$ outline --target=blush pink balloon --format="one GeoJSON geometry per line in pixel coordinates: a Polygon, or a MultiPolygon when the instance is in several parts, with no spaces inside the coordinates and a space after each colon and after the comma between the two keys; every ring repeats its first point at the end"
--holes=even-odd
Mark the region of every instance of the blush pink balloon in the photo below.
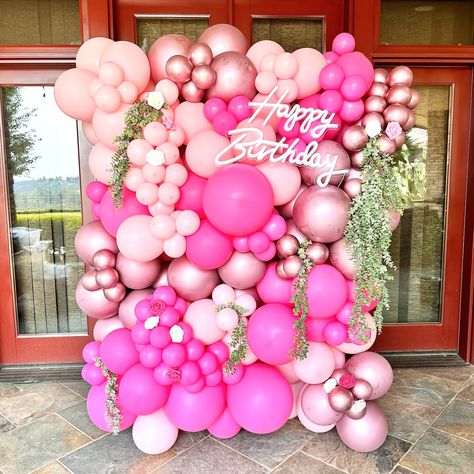
{"type": "Polygon", "coordinates": [[[283,205],[293,200],[300,189],[301,183],[301,176],[297,167],[287,163],[278,163],[267,161],[256,166],[267,178],[271,184],[274,196],[274,205],[277,206],[283,205]]]}
{"type": "Polygon", "coordinates": [[[319,425],[329,425],[337,423],[343,416],[343,413],[340,413],[334,410],[329,403],[328,399],[328,395],[325,391],[322,384],[308,385],[301,395],[301,406],[304,414],[310,421],[319,425]]]}
{"type": "Polygon", "coordinates": [[[209,345],[222,339],[225,335],[225,331],[221,330],[217,324],[216,304],[210,299],[202,299],[191,303],[186,312],[183,319],[186,322],[192,327],[194,336],[202,341],[204,344],[209,345]]]}
{"type": "Polygon", "coordinates": [[[81,69],[85,69],[98,75],[100,62],[100,57],[102,53],[109,45],[113,44],[113,40],[103,37],[94,37],[84,42],[79,49],[76,56],[76,66],[81,69]]]}
{"type": "Polygon", "coordinates": [[[135,325],[137,321],[134,311],[136,304],[140,301],[145,299],[153,293],[153,291],[150,287],[150,289],[136,290],[130,291],[125,298],[120,304],[118,314],[120,319],[125,327],[131,330],[135,325]]]}
{"type": "Polygon", "coordinates": [[[262,279],[257,283],[257,290],[260,297],[265,303],[279,303],[288,304],[291,298],[293,280],[279,277],[276,272],[276,262],[272,262],[266,266],[265,272],[262,279]]]}
{"type": "Polygon", "coordinates": [[[95,110],[92,120],[94,131],[100,142],[109,148],[115,151],[118,147],[115,141],[116,137],[122,134],[125,126],[125,116],[130,107],[130,104],[122,104],[116,112],[110,113],[105,112],[100,109],[95,110]]]}
{"type": "Polygon", "coordinates": [[[309,96],[318,92],[320,88],[319,77],[320,71],[326,66],[327,62],[323,55],[317,50],[310,48],[302,48],[292,52],[298,63],[298,68],[297,72],[293,78],[296,82],[298,87],[298,94],[297,98],[303,98],[309,96]]]}
{"type": "Polygon", "coordinates": [[[105,298],[103,290],[101,289],[94,291],[89,291],[84,288],[80,281],[76,287],[76,300],[80,309],[90,317],[97,319],[103,319],[108,318],[117,314],[119,306],[119,302],[112,302],[105,298]]]}
{"type": "Polygon", "coordinates": [[[93,130],[92,123],[90,122],[84,122],[83,120],[82,125],[82,130],[87,140],[93,145],[95,145],[98,141],[98,140],[93,130]]]}
{"type": "Polygon", "coordinates": [[[329,246],[330,260],[331,264],[343,274],[345,278],[350,280],[354,279],[355,275],[355,265],[351,257],[350,251],[344,239],[340,239],[329,246]]]}
{"type": "Polygon", "coordinates": [[[216,24],[206,29],[200,36],[198,40],[199,43],[203,43],[209,46],[214,57],[225,52],[235,51],[244,54],[247,52],[248,46],[248,41],[241,31],[237,28],[228,24],[216,24]]]}
{"type": "Polygon", "coordinates": [[[103,341],[106,336],[113,331],[117,329],[124,328],[122,321],[120,320],[118,316],[114,316],[106,319],[97,320],[94,326],[93,332],[93,336],[95,341],[103,341]]]}
{"type": "Polygon", "coordinates": [[[115,151],[111,149],[99,142],[95,145],[92,148],[88,158],[88,163],[89,169],[93,177],[99,181],[104,184],[108,184],[112,176],[111,165],[112,167],[112,157],[115,151]]]}
{"type": "Polygon", "coordinates": [[[206,130],[212,130],[212,124],[205,118],[204,111],[204,104],[201,102],[194,103],[185,101],[178,105],[175,111],[175,123],[183,129],[185,136],[184,144],[188,144],[190,139],[195,135],[206,130]]]}
{"type": "Polygon", "coordinates": [[[143,289],[151,286],[156,279],[157,279],[161,269],[161,265],[160,261],[156,259],[145,262],[141,262],[129,259],[120,253],[118,253],[115,269],[119,272],[120,279],[125,286],[131,289],[143,289]]]}
{"type": "Polygon", "coordinates": [[[337,369],[341,369],[344,367],[346,360],[345,354],[341,351],[334,347],[330,347],[332,348],[335,359],[335,368],[337,369]]]}
{"type": "MultiPolygon", "coordinates": [[[[357,354],[362,353],[369,350],[375,342],[377,334],[377,330],[375,322],[372,317],[370,313],[364,313],[364,317],[370,329],[370,333],[368,342],[363,343],[359,343],[362,341],[357,341],[358,343],[349,342],[345,342],[341,344],[336,346],[337,349],[347,354],[357,354]]],[[[349,337],[352,335],[349,331],[349,337]]]]}
{"type": "Polygon", "coordinates": [[[81,260],[91,265],[93,264],[93,257],[96,252],[103,249],[107,249],[114,253],[118,253],[118,248],[115,240],[104,228],[99,220],[94,220],[82,226],[77,233],[75,239],[75,249],[77,254],[81,260]]]}
{"type": "Polygon", "coordinates": [[[238,434],[241,429],[240,425],[234,420],[227,407],[220,416],[212,425],[208,427],[208,431],[214,436],[220,439],[229,439],[238,434]]]}
{"type": "Polygon", "coordinates": [[[290,362],[285,364],[276,366],[278,370],[285,378],[292,385],[297,383],[300,382],[299,378],[294,370],[294,368],[292,362],[290,362]]]}
{"type": "Polygon", "coordinates": [[[334,370],[335,366],[335,361],[333,352],[330,346],[322,342],[310,342],[308,344],[308,353],[306,358],[302,360],[294,360],[293,365],[295,372],[301,380],[306,383],[315,384],[322,383],[328,379],[334,370]]]}
{"type": "Polygon", "coordinates": [[[241,253],[235,250],[229,260],[222,266],[218,270],[220,278],[228,285],[236,289],[244,289],[252,287],[258,284],[265,274],[266,264],[258,259],[252,252],[245,253],[241,253]]]}
{"type": "Polygon", "coordinates": [[[252,62],[256,68],[257,72],[261,72],[260,63],[264,56],[271,54],[278,55],[285,52],[282,46],[274,41],[270,40],[263,40],[255,43],[249,48],[246,54],[247,56],[252,62]]]}

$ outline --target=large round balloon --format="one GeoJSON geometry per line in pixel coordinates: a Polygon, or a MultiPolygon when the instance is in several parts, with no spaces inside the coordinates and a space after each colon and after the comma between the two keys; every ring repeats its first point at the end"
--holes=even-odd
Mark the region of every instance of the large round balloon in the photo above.
{"type": "Polygon", "coordinates": [[[215,57],[221,53],[233,51],[238,52],[242,54],[246,54],[248,47],[247,39],[241,31],[235,27],[229,24],[216,24],[206,29],[199,37],[198,42],[206,44],[211,48],[213,56],[215,57]]]}
{"type": "Polygon", "coordinates": [[[129,259],[120,253],[118,253],[116,261],[116,269],[119,273],[121,282],[128,288],[133,289],[144,289],[151,286],[155,282],[159,275],[161,268],[161,262],[157,259],[145,262],[141,262],[129,259]]]}
{"type": "Polygon", "coordinates": [[[243,164],[238,164],[221,168],[208,180],[203,193],[203,208],[210,222],[218,229],[227,234],[235,236],[245,236],[257,231],[265,225],[272,214],[274,201],[272,188],[267,178],[257,168],[243,164]]]}
{"type": "Polygon", "coordinates": [[[110,301],[104,296],[104,292],[101,288],[95,291],[89,291],[85,289],[80,280],[76,287],[76,300],[79,307],[82,311],[90,317],[98,319],[104,319],[116,315],[119,309],[119,303],[117,302],[110,301]]]}
{"type": "Polygon", "coordinates": [[[301,395],[301,405],[304,413],[309,420],[314,423],[325,426],[334,424],[342,418],[343,414],[334,410],[329,403],[328,395],[325,391],[322,384],[316,384],[312,385],[308,385],[301,395]]]}
{"type": "Polygon", "coordinates": [[[100,220],[95,220],[81,226],[75,237],[75,249],[77,254],[81,260],[90,265],[93,265],[93,257],[96,252],[100,250],[107,249],[114,253],[119,252],[115,238],[108,233],[103,226],[100,220]]]}
{"type": "Polygon", "coordinates": [[[113,373],[121,375],[125,373],[125,372],[139,361],[139,355],[131,336],[131,331],[126,328],[121,328],[109,333],[104,339],[100,347],[100,356],[106,367],[113,373]]]}
{"type": "Polygon", "coordinates": [[[271,262],[266,267],[265,273],[263,277],[257,285],[258,296],[266,303],[281,303],[288,304],[291,298],[293,279],[284,279],[277,275],[276,270],[277,262],[271,262]]]}
{"type": "Polygon", "coordinates": [[[297,359],[293,361],[293,365],[295,372],[300,379],[305,382],[311,384],[316,384],[325,382],[331,375],[335,367],[335,359],[334,354],[330,346],[322,342],[314,342],[310,341],[308,344],[308,355],[302,360],[297,359]]]}
{"type": "Polygon", "coordinates": [[[280,374],[276,368],[260,363],[255,363],[247,367],[244,375],[240,382],[227,387],[227,397],[228,407],[232,416],[238,424],[248,431],[259,434],[270,433],[279,429],[285,424],[291,413],[293,405],[293,395],[290,385],[284,377],[280,374]]]}
{"type": "Polygon", "coordinates": [[[247,289],[253,287],[258,284],[265,274],[266,265],[251,252],[243,253],[235,251],[226,263],[218,269],[219,276],[226,284],[236,289],[247,289]]]}

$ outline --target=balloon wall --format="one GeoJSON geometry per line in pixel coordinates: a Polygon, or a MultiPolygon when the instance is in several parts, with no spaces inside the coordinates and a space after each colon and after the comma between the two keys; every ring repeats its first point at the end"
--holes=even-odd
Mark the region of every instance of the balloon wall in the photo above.
{"type": "MultiPolygon", "coordinates": [[[[405,132],[413,126],[418,94],[410,88],[413,76],[408,68],[398,67],[389,72],[373,68],[369,60],[355,49],[355,40],[348,32],[337,35],[329,53],[305,47],[290,53],[273,41],[261,41],[249,47],[243,33],[228,24],[209,27],[196,43],[181,35],[164,35],[152,45],[147,55],[135,44],[94,37],[79,48],[76,67],[61,74],[55,85],[56,102],[65,113],[80,121],[92,148],[88,163],[95,180],[86,186],[95,219],[82,227],[76,235],[77,254],[89,267],[76,288],[78,305],[96,321],[94,340],[84,347],[83,379],[91,385],[86,405],[91,419],[101,430],[117,432],[133,425],[133,438],[138,448],[153,455],[171,449],[180,431],[207,431],[220,438],[231,438],[242,429],[261,434],[274,432],[295,416],[312,432],[325,432],[335,428],[344,443],[361,453],[378,449],[387,437],[387,421],[374,400],[386,394],[392,382],[392,369],[382,356],[368,351],[377,337],[376,307],[382,297],[367,291],[363,303],[359,289],[364,255],[352,255],[350,238],[345,238],[347,225],[355,222],[354,205],[375,189],[368,171],[372,159],[388,160],[405,142],[405,132]]],[[[388,232],[396,227],[399,208],[374,206],[388,232]]]]}

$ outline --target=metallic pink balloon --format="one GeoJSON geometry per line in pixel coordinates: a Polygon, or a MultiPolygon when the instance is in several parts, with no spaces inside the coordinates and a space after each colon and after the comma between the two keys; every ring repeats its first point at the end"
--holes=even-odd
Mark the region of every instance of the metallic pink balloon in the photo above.
{"type": "Polygon", "coordinates": [[[399,213],[394,210],[390,211],[385,210],[385,214],[389,220],[390,226],[392,232],[398,227],[401,217],[399,213]]]}
{"type": "Polygon", "coordinates": [[[351,205],[351,199],[341,189],[330,185],[324,188],[311,187],[306,190],[300,195],[295,204],[294,211],[294,221],[300,231],[311,240],[316,242],[329,243],[339,240],[343,236],[345,227],[349,219],[349,212],[351,205]]]}
{"type": "Polygon", "coordinates": [[[183,97],[186,101],[196,103],[201,101],[204,96],[204,90],[200,89],[196,86],[193,81],[189,81],[184,83],[182,87],[181,93],[183,97]]]}
{"type": "Polygon", "coordinates": [[[286,219],[291,219],[293,216],[293,210],[294,204],[299,195],[308,187],[304,184],[302,184],[299,191],[298,192],[294,198],[289,202],[283,205],[278,207],[278,212],[279,210],[280,215],[286,219]]]}
{"type": "Polygon", "coordinates": [[[104,289],[111,288],[115,286],[119,281],[119,275],[117,271],[113,268],[104,268],[97,271],[96,276],[96,281],[99,286],[104,289]]]}
{"type": "Polygon", "coordinates": [[[94,291],[90,291],[86,290],[80,281],[76,287],[76,300],[80,309],[90,317],[98,319],[104,319],[115,315],[118,313],[119,303],[109,301],[105,298],[103,290],[101,289],[94,291]]]}
{"type": "MultiPolygon", "coordinates": [[[[325,161],[327,157],[328,159],[325,166],[319,168],[301,167],[300,171],[303,181],[309,186],[316,184],[316,181],[321,175],[330,171],[342,171],[350,169],[350,159],[348,154],[342,145],[334,141],[328,140],[324,140],[319,143],[317,151],[325,161]],[[334,165],[333,160],[336,160],[334,165]]],[[[335,174],[330,177],[329,181],[324,181],[328,184],[338,186],[344,178],[345,174],[335,174]]]]}
{"type": "Polygon", "coordinates": [[[194,265],[184,256],[172,260],[168,268],[167,276],[169,284],[180,296],[189,301],[195,301],[199,299],[207,298],[211,294],[213,289],[219,284],[219,277],[216,270],[203,270],[194,265]]]}
{"type": "Polygon", "coordinates": [[[386,83],[388,76],[388,71],[382,68],[376,68],[374,72],[375,76],[374,78],[374,82],[386,83]]]}
{"type": "Polygon", "coordinates": [[[406,136],[405,132],[402,132],[399,136],[394,139],[394,140],[396,144],[397,149],[401,147],[405,142],[406,138],[406,136]]]}
{"type": "Polygon", "coordinates": [[[367,94],[369,96],[379,96],[383,98],[384,98],[389,89],[385,82],[374,82],[369,90],[367,94]]]}
{"type": "Polygon", "coordinates": [[[385,125],[385,122],[383,117],[380,113],[376,112],[370,112],[366,114],[365,114],[361,121],[361,125],[364,127],[374,122],[381,126],[379,128],[383,129],[385,125]]]}
{"type": "Polygon", "coordinates": [[[286,234],[276,242],[276,247],[279,258],[285,258],[294,255],[298,252],[299,244],[298,239],[294,236],[290,234],[286,234]]]}
{"type": "Polygon", "coordinates": [[[408,118],[405,124],[402,125],[402,127],[404,131],[408,131],[409,130],[415,126],[416,121],[414,113],[410,110],[409,110],[408,114],[408,118]]]}
{"type": "Polygon", "coordinates": [[[89,270],[82,276],[80,281],[85,289],[89,291],[95,291],[99,289],[101,287],[97,284],[96,280],[96,276],[97,272],[96,270],[89,270]]]}
{"type": "Polygon", "coordinates": [[[349,375],[347,371],[343,369],[335,369],[330,378],[334,378],[338,384],[342,375],[349,375]]]}
{"type": "Polygon", "coordinates": [[[246,38],[240,30],[233,26],[228,24],[217,24],[206,29],[200,36],[198,40],[199,43],[203,43],[209,46],[214,57],[224,52],[238,52],[245,55],[249,46],[246,38]]]}
{"type": "Polygon", "coordinates": [[[88,264],[93,265],[93,256],[98,250],[107,249],[114,253],[118,253],[118,249],[115,238],[107,232],[100,221],[101,220],[94,220],[82,226],[77,233],[75,239],[75,246],[76,252],[80,259],[88,264]]]}
{"type": "Polygon", "coordinates": [[[359,151],[354,153],[351,155],[351,163],[353,168],[358,169],[362,169],[364,158],[363,151],[359,151]]]}
{"type": "Polygon", "coordinates": [[[260,261],[252,252],[242,253],[235,251],[234,252],[228,261],[221,267],[218,270],[219,275],[225,284],[237,289],[244,289],[252,287],[259,283],[265,274],[266,266],[265,262],[260,261]]]}
{"type": "Polygon", "coordinates": [[[209,88],[215,83],[216,77],[216,73],[210,65],[201,65],[195,66],[192,72],[191,78],[192,82],[196,85],[196,87],[204,90],[209,88]]]}
{"type": "Polygon", "coordinates": [[[187,56],[189,48],[192,46],[193,42],[188,38],[182,35],[174,34],[170,34],[162,36],[152,44],[148,53],[151,69],[153,81],[156,82],[167,77],[166,71],[165,69],[168,59],[176,55],[180,55],[187,56]]]}
{"type": "Polygon", "coordinates": [[[410,103],[412,95],[412,90],[408,86],[401,84],[396,84],[390,88],[386,96],[387,104],[401,104],[406,106],[410,103]]]}
{"type": "Polygon", "coordinates": [[[340,239],[332,244],[329,248],[330,260],[331,264],[337,269],[349,280],[353,280],[355,276],[355,265],[351,258],[349,249],[346,244],[344,239],[340,239]]]}
{"type": "Polygon", "coordinates": [[[190,80],[193,68],[192,64],[186,56],[180,55],[173,55],[166,63],[165,70],[168,78],[172,80],[177,83],[184,83],[190,80]]]}
{"type": "Polygon", "coordinates": [[[387,103],[385,99],[379,96],[369,96],[365,101],[365,111],[366,113],[373,112],[382,113],[386,107],[387,103]]]}
{"type": "Polygon", "coordinates": [[[121,302],[125,297],[127,293],[127,290],[125,286],[120,282],[119,282],[113,287],[102,290],[104,291],[104,296],[105,296],[107,300],[114,302],[121,302]]]}
{"type": "Polygon", "coordinates": [[[411,89],[412,96],[411,97],[410,101],[407,106],[411,109],[414,109],[418,104],[420,100],[420,95],[418,91],[414,89],[411,89]]]}
{"type": "Polygon", "coordinates": [[[350,409],[345,412],[345,416],[346,415],[352,419],[356,420],[360,419],[364,417],[367,411],[366,407],[361,408],[363,409],[357,408],[357,404],[353,403],[353,404],[350,409]]]}
{"type": "Polygon", "coordinates": [[[351,408],[354,398],[353,394],[348,389],[338,386],[333,389],[328,395],[328,400],[331,407],[337,412],[342,413],[346,411],[351,408]]]}
{"type": "Polygon", "coordinates": [[[355,385],[351,390],[355,398],[365,400],[369,400],[372,394],[372,388],[369,383],[365,380],[361,379],[357,379],[355,385]]]}
{"type": "Polygon", "coordinates": [[[116,262],[116,254],[111,251],[107,249],[101,249],[94,254],[92,263],[95,268],[99,270],[109,267],[114,267],[116,262]]]}
{"type": "Polygon", "coordinates": [[[303,265],[303,263],[300,257],[296,255],[292,255],[288,257],[283,261],[283,269],[286,275],[290,278],[295,278],[298,274],[303,265]]]}
{"type": "Polygon", "coordinates": [[[292,235],[296,237],[300,243],[304,242],[307,238],[298,228],[295,223],[293,219],[289,219],[287,222],[287,233],[292,235]]]}
{"type": "Polygon", "coordinates": [[[326,262],[329,257],[329,251],[328,247],[324,244],[319,242],[312,242],[307,248],[307,253],[308,257],[312,263],[316,265],[320,265],[326,262]]]}
{"type": "Polygon", "coordinates": [[[391,70],[388,76],[387,80],[387,84],[391,87],[396,84],[402,84],[408,86],[412,85],[413,79],[413,73],[409,67],[403,66],[397,66],[391,70]]]}
{"type": "Polygon", "coordinates": [[[384,134],[383,134],[378,138],[376,143],[381,152],[384,153],[391,155],[391,154],[395,153],[397,147],[395,141],[390,139],[384,134]]]}
{"type": "Polygon", "coordinates": [[[286,273],[284,269],[284,260],[278,262],[275,268],[276,273],[280,278],[289,279],[291,278],[286,274],[286,273]]]}
{"type": "Polygon", "coordinates": [[[120,252],[117,256],[116,269],[120,275],[120,279],[125,286],[131,289],[141,289],[146,288],[152,285],[158,277],[161,269],[161,262],[157,259],[146,262],[140,262],[126,258],[120,252]]]}
{"type": "Polygon", "coordinates": [[[342,143],[345,149],[352,152],[361,151],[365,147],[368,142],[369,137],[361,125],[353,125],[345,130],[342,139],[342,143]]]}
{"type": "Polygon", "coordinates": [[[188,53],[188,57],[191,62],[194,66],[201,65],[210,65],[212,61],[213,57],[212,51],[208,45],[203,43],[198,42],[192,45],[189,49],[188,53]]]}
{"type": "Polygon", "coordinates": [[[207,98],[217,97],[222,99],[228,103],[233,97],[241,95],[247,97],[253,97],[256,95],[255,80],[257,73],[256,69],[250,59],[246,57],[243,53],[231,51],[222,53],[214,57],[211,67],[215,70],[217,76],[215,84],[207,91],[207,98]]]}
{"type": "Polygon", "coordinates": [[[355,178],[347,180],[344,184],[343,187],[344,192],[352,199],[356,196],[360,194],[362,191],[362,181],[359,179],[355,178]]]}

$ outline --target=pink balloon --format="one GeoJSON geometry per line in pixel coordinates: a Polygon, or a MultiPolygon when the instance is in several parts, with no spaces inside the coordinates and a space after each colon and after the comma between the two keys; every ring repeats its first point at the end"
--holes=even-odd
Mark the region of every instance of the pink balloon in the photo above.
{"type": "Polygon", "coordinates": [[[119,303],[110,301],[105,298],[103,290],[101,289],[94,291],[89,291],[85,289],[80,280],[76,287],[76,300],[80,309],[90,317],[98,319],[104,319],[113,316],[118,313],[119,303]]]}
{"type": "Polygon", "coordinates": [[[264,276],[257,285],[257,290],[260,297],[265,303],[279,303],[288,304],[291,298],[292,290],[292,284],[293,280],[289,279],[284,279],[278,276],[276,272],[276,262],[273,262],[267,265],[264,276]]]}
{"type": "Polygon", "coordinates": [[[112,176],[111,166],[114,150],[111,149],[99,142],[95,145],[92,148],[88,158],[88,165],[91,173],[95,179],[106,185],[108,184],[112,176]]]}
{"type": "Polygon", "coordinates": [[[159,384],[155,381],[153,374],[153,369],[145,367],[139,363],[129,369],[123,376],[120,382],[119,391],[123,406],[136,415],[147,415],[152,413],[164,406],[167,401],[170,392],[169,388],[159,384]]]}
{"type": "Polygon", "coordinates": [[[352,76],[346,77],[341,86],[341,92],[345,99],[349,101],[355,101],[361,99],[367,91],[365,79],[358,75],[354,75],[352,76]]]}
{"type": "Polygon", "coordinates": [[[222,266],[218,270],[220,278],[227,284],[237,289],[243,289],[250,288],[258,284],[264,275],[266,266],[264,262],[260,261],[253,253],[241,253],[235,250],[229,260],[222,266]]]}
{"type": "Polygon", "coordinates": [[[106,379],[102,372],[102,369],[93,363],[89,363],[84,365],[81,371],[81,376],[84,381],[91,385],[101,385],[106,379]]]}
{"type": "Polygon", "coordinates": [[[90,122],[82,122],[82,130],[87,140],[93,145],[97,144],[98,140],[93,130],[92,123],[90,122]]]}
{"type": "Polygon", "coordinates": [[[292,410],[293,402],[292,391],[289,384],[281,374],[273,367],[260,363],[256,363],[247,367],[243,378],[239,383],[227,386],[227,399],[229,411],[237,423],[245,429],[253,433],[262,434],[270,433],[279,429],[285,424],[292,410]]]}
{"type": "Polygon", "coordinates": [[[374,81],[374,70],[372,64],[366,56],[360,52],[350,52],[340,56],[335,63],[338,66],[343,70],[346,77],[357,75],[361,76],[364,80],[366,86],[364,92],[367,92],[374,81]]]}
{"type": "Polygon", "coordinates": [[[350,301],[348,301],[336,315],[337,320],[342,323],[346,325],[348,325],[352,316],[353,308],[354,304],[350,301]]]}
{"type": "Polygon", "coordinates": [[[158,259],[145,262],[140,262],[135,260],[131,260],[119,253],[117,256],[116,269],[119,273],[120,279],[124,285],[131,289],[143,289],[151,286],[156,279],[157,279],[161,269],[161,264],[158,259]]]}
{"type": "Polygon", "coordinates": [[[310,48],[302,48],[293,52],[293,54],[296,58],[298,63],[298,69],[296,74],[293,78],[296,82],[298,86],[298,94],[297,98],[303,98],[316,93],[320,90],[319,77],[320,71],[326,66],[327,62],[323,55],[317,50],[310,48]]]}
{"type": "Polygon", "coordinates": [[[197,231],[192,235],[187,237],[186,242],[186,255],[190,262],[205,270],[216,269],[225,264],[229,259],[233,252],[233,247],[231,239],[227,236],[219,231],[206,220],[204,220],[197,231]]]}
{"type": "Polygon", "coordinates": [[[257,165],[257,168],[266,176],[270,183],[274,194],[274,205],[277,206],[285,204],[291,201],[295,197],[299,190],[301,185],[301,176],[297,167],[287,163],[276,163],[268,161],[257,165]]]}
{"type": "Polygon", "coordinates": [[[110,45],[114,43],[111,39],[103,37],[94,37],[84,42],[79,49],[76,56],[76,64],[77,68],[85,69],[98,75],[100,62],[100,57],[103,51],[110,45]]]}
{"type": "Polygon", "coordinates": [[[253,44],[249,49],[246,54],[247,56],[252,62],[256,68],[257,72],[261,72],[260,63],[264,56],[266,56],[270,54],[274,54],[276,56],[284,52],[283,47],[274,41],[270,40],[263,40],[253,44]]]}
{"type": "Polygon", "coordinates": [[[393,372],[391,367],[387,360],[382,356],[374,352],[363,352],[355,355],[348,360],[344,369],[357,378],[365,380],[372,386],[372,396],[368,399],[373,400],[381,397],[389,391],[393,381],[393,372]]]}
{"type": "Polygon", "coordinates": [[[249,321],[247,328],[247,338],[251,349],[260,360],[271,365],[279,365],[288,363],[291,359],[291,353],[294,346],[294,339],[296,332],[294,327],[295,318],[290,308],[284,304],[276,303],[264,305],[257,309],[253,314],[249,321]]]}
{"type": "MultiPolygon", "coordinates": [[[[104,384],[93,386],[90,388],[87,398],[87,411],[90,419],[100,430],[111,432],[113,427],[109,425],[106,419],[107,408],[106,407],[107,396],[106,391],[106,382],[102,383],[104,384]]],[[[122,417],[119,428],[121,431],[127,429],[134,423],[136,416],[124,407],[119,394],[116,401],[122,417]]]]}
{"type": "Polygon", "coordinates": [[[341,119],[347,122],[355,122],[359,120],[364,114],[364,104],[362,100],[352,101],[348,101],[344,101],[339,113],[341,119]]]}
{"type": "MultiPolygon", "coordinates": [[[[339,350],[347,354],[355,354],[362,353],[370,349],[375,342],[377,334],[377,330],[375,322],[370,314],[371,313],[364,313],[364,317],[368,326],[370,330],[369,338],[367,342],[358,341],[352,342],[345,342],[335,347],[339,350]]],[[[351,332],[349,330],[349,337],[351,336],[351,332]]]]}
{"type": "Polygon", "coordinates": [[[324,335],[324,330],[326,326],[332,322],[337,320],[333,317],[321,319],[314,318],[308,317],[305,322],[308,340],[316,342],[326,342],[326,339],[324,335]]]}
{"type": "Polygon", "coordinates": [[[272,189],[268,180],[260,171],[249,165],[238,164],[233,166],[220,168],[209,180],[204,190],[203,197],[203,208],[210,222],[219,230],[230,235],[241,236],[248,235],[260,229],[268,220],[272,214],[274,198],[272,189]]]}
{"type": "Polygon", "coordinates": [[[337,35],[334,39],[332,43],[332,48],[335,53],[339,55],[343,55],[344,54],[353,52],[355,48],[355,40],[353,36],[349,33],[344,32],[337,35]]]}
{"type": "Polygon", "coordinates": [[[98,341],[102,341],[108,334],[117,329],[124,328],[124,325],[117,315],[106,319],[97,320],[94,326],[93,332],[94,340],[98,341]]]}
{"type": "Polygon", "coordinates": [[[211,344],[220,340],[224,337],[225,331],[221,330],[217,324],[216,319],[217,314],[215,310],[217,305],[210,299],[203,299],[191,303],[184,316],[183,320],[189,324],[193,328],[194,337],[202,341],[206,345],[211,344]]]}
{"type": "Polygon", "coordinates": [[[81,260],[90,265],[93,265],[93,257],[96,252],[103,249],[107,249],[114,253],[118,252],[116,241],[104,228],[99,220],[94,220],[82,226],[77,233],[75,239],[75,249],[77,254],[81,260]]]}
{"type": "Polygon", "coordinates": [[[332,266],[327,264],[323,264],[315,267],[310,272],[307,285],[307,290],[309,309],[309,316],[317,318],[325,318],[333,316],[341,310],[347,299],[347,287],[346,282],[342,274],[332,266]]]}
{"type": "Polygon", "coordinates": [[[223,384],[211,387],[205,387],[200,391],[196,393],[191,393],[180,384],[174,384],[171,390],[168,402],[165,407],[165,411],[170,420],[177,428],[191,432],[197,432],[208,428],[218,420],[225,408],[225,389],[223,384]]]}
{"type": "Polygon", "coordinates": [[[237,120],[231,112],[227,111],[222,111],[217,114],[214,118],[212,122],[213,127],[216,132],[223,136],[227,136],[229,131],[235,129],[237,125],[237,120]]]}
{"type": "Polygon", "coordinates": [[[236,118],[238,122],[245,120],[251,116],[253,112],[252,108],[248,106],[250,100],[245,96],[236,96],[229,102],[228,107],[228,111],[232,113],[236,118]]]}
{"type": "Polygon", "coordinates": [[[324,337],[327,343],[333,346],[336,346],[346,341],[347,336],[347,326],[343,324],[338,321],[334,321],[327,324],[323,331],[324,337]]]}
{"type": "Polygon", "coordinates": [[[184,185],[180,187],[180,198],[176,204],[176,210],[191,210],[197,213],[201,219],[205,217],[205,215],[202,206],[202,194],[207,180],[189,171],[188,177],[184,185]]]}
{"type": "Polygon", "coordinates": [[[195,135],[206,130],[212,130],[212,124],[205,118],[204,111],[204,104],[201,102],[194,103],[185,101],[178,105],[175,111],[175,123],[183,129],[185,136],[184,144],[188,144],[189,140],[195,135]]]}
{"type": "Polygon", "coordinates": [[[138,362],[138,352],[131,337],[131,331],[126,328],[120,328],[108,334],[102,342],[100,349],[100,357],[107,368],[113,373],[121,375],[128,371],[128,369],[138,362]]]}
{"type": "Polygon", "coordinates": [[[130,104],[122,104],[116,112],[108,113],[100,109],[96,109],[93,115],[92,121],[95,134],[102,144],[115,151],[118,147],[115,142],[115,138],[120,135],[121,135],[125,127],[125,116],[130,107],[130,104]]]}
{"type": "Polygon", "coordinates": [[[120,251],[124,256],[132,260],[143,262],[151,261],[160,256],[163,251],[163,242],[153,236],[150,230],[150,225],[152,217],[143,215],[138,215],[127,218],[118,228],[117,237],[117,244],[120,251]]]}
{"type": "Polygon", "coordinates": [[[96,107],[95,103],[89,92],[89,86],[92,81],[97,78],[96,74],[84,69],[73,68],[66,71],[61,74],[56,81],[54,91],[55,100],[60,109],[67,115],[78,120],[91,121],[96,107]]]}
{"type": "Polygon", "coordinates": [[[203,270],[192,264],[187,258],[183,256],[171,262],[168,269],[168,278],[169,284],[180,296],[189,301],[194,301],[208,297],[219,282],[219,277],[216,270],[203,270]]]}
{"type": "Polygon", "coordinates": [[[301,395],[301,406],[304,414],[310,421],[319,425],[329,425],[337,423],[343,416],[343,413],[340,413],[334,410],[329,403],[328,399],[328,395],[325,391],[322,384],[308,385],[301,395]]]}
{"type": "Polygon", "coordinates": [[[330,260],[331,264],[341,272],[345,277],[347,279],[351,280],[355,278],[355,264],[351,258],[350,251],[346,245],[344,238],[333,243],[329,248],[330,256],[330,260]]]}
{"type": "Polygon", "coordinates": [[[341,351],[334,347],[332,347],[335,359],[335,367],[336,369],[340,369],[344,367],[346,361],[345,354],[341,351]]]}
{"type": "Polygon", "coordinates": [[[208,431],[214,436],[221,439],[229,439],[238,434],[241,428],[236,422],[233,418],[228,408],[227,407],[220,416],[212,425],[208,427],[208,431]]]}
{"type": "Polygon", "coordinates": [[[148,297],[153,293],[153,289],[145,289],[141,290],[137,290],[129,292],[125,298],[120,304],[119,311],[119,317],[125,327],[130,329],[136,324],[137,320],[135,316],[134,311],[136,304],[140,301],[148,297]]]}
{"type": "Polygon", "coordinates": [[[340,87],[344,79],[344,72],[338,65],[334,64],[329,64],[321,70],[319,79],[321,87],[322,87],[326,90],[339,90],[340,87]]]}
{"type": "Polygon", "coordinates": [[[322,383],[328,379],[334,370],[335,366],[334,354],[330,346],[321,342],[308,342],[309,350],[306,358],[302,360],[294,360],[293,365],[296,373],[300,379],[306,383],[315,384],[322,383]]]}
{"type": "Polygon", "coordinates": [[[324,433],[329,431],[334,428],[335,424],[327,425],[319,425],[313,422],[307,418],[302,408],[301,399],[305,391],[311,385],[304,385],[300,390],[298,398],[296,405],[297,414],[298,418],[304,427],[313,432],[318,433],[324,433]]]}
{"type": "Polygon", "coordinates": [[[86,193],[88,197],[91,201],[95,203],[99,203],[105,193],[108,189],[108,187],[102,183],[98,181],[93,181],[88,183],[86,187],[86,193]]]}
{"type": "Polygon", "coordinates": [[[248,46],[248,41],[242,32],[237,28],[228,24],[216,24],[206,29],[200,36],[198,40],[199,43],[204,43],[210,47],[214,57],[224,52],[231,51],[235,51],[244,54],[247,52],[248,46]]]}
{"type": "Polygon", "coordinates": [[[353,419],[346,415],[336,424],[337,431],[342,441],[350,448],[359,452],[369,452],[374,451],[381,447],[387,438],[388,432],[388,424],[385,416],[381,408],[374,402],[367,402],[367,413],[361,419],[353,419]]]}

